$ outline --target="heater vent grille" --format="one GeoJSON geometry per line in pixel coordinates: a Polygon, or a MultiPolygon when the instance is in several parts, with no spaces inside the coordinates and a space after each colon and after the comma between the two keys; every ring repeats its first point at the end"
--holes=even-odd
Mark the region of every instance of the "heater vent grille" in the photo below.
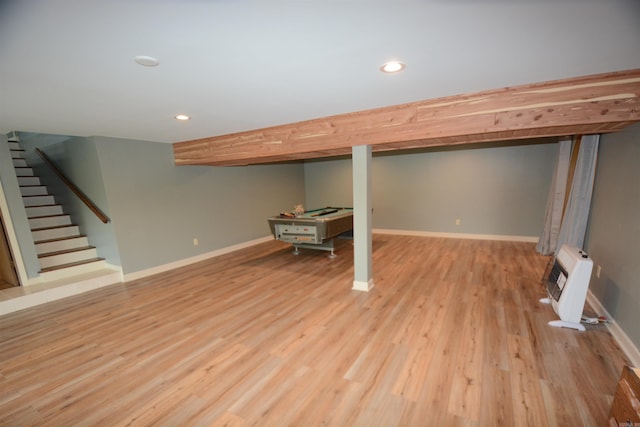
{"type": "Polygon", "coordinates": [[[568,278],[568,273],[556,259],[552,268],[548,278],[547,285],[547,291],[550,297],[557,301],[559,300],[564,289],[568,278]]]}

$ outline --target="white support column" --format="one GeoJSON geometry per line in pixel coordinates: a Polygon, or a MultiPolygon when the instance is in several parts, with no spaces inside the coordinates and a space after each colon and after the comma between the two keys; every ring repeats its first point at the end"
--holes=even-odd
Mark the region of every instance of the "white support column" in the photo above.
{"type": "Polygon", "coordinates": [[[353,146],[352,150],[353,192],[354,224],[354,275],[353,290],[368,291],[374,287],[372,275],[372,220],[371,197],[371,163],[372,153],[371,146],[353,146]]]}

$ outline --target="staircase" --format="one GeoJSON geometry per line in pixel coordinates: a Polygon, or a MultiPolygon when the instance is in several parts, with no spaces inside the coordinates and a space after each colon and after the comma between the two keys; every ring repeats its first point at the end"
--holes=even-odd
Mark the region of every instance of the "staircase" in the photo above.
{"type": "Polygon", "coordinates": [[[91,269],[96,268],[103,268],[106,264],[103,258],[98,257],[96,247],[90,246],[86,236],[81,235],[77,225],[72,224],[70,216],[64,212],[62,206],[56,203],[54,196],[49,194],[47,187],[40,182],[40,178],[34,175],[33,169],[29,167],[24,157],[24,152],[17,141],[9,141],[9,147],[28,218],[40,266],[40,273],[44,273],[63,270],[71,272],[90,265],[91,269]]]}

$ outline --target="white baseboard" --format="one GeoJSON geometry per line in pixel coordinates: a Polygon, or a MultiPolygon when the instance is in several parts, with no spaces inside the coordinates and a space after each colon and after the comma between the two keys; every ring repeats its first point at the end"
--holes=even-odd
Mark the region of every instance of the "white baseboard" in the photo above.
{"type": "Polygon", "coordinates": [[[587,296],[587,301],[599,316],[605,316],[606,318],[612,320],[606,326],[614,339],[628,358],[633,367],[640,367],[640,351],[617,323],[613,319],[598,299],[594,296],[589,289],[587,296]]]}
{"type": "Polygon", "coordinates": [[[127,274],[123,276],[124,281],[130,281],[161,273],[202,261],[226,254],[262,243],[273,240],[273,236],[269,235],[264,237],[241,243],[216,250],[188,258],[166,264],[127,274]]]}
{"type": "Polygon", "coordinates": [[[354,290],[366,292],[370,291],[374,286],[374,284],[373,279],[369,279],[367,282],[361,281],[355,281],[354,280],[352,289],[354,290]]]}
{"type": "Polygon", "coordinates": [[[498,235],[480,234],[457,233],[422,231],[408,230],[386,229],[373,229],[372,232],[378,234],[384,234],[403,235],[429,237],[455,238],[460,239],[496,240],[503,241],[531,242],[538,243],[539,237],[537,236],[498,235]]]}
{"type": "Polygon", "coordinates": [[[48,272],[40,273],[40,275],[36,277],[28,279],[22,286],[27,287],[32,287],[40,285],[46,285],[50,283],[68,280],[73,280],[75,276],[79,276],[85,274],[90,274],[95,271],[113,270],[114,273],[119,273],[122,281],[122,270],[120,266],[109,264],[104,261],[99,262],[90,263],[48,272]]]}

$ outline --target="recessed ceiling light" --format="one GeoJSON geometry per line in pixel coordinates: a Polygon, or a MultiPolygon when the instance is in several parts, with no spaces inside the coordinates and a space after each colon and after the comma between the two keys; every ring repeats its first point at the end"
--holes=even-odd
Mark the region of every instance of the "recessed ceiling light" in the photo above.
{"type": "Polygon", "coordinates": [[[149,56],[136,56],[135,58],[134,56],[134,61],[140,65],[148,67],[154,67],[158,65],[159,65],[159,60],[153,57],[149,56]]]}
{"type": "Polygon", "coordinates": [[[403,70],[407,67],[404,63],[397,61],[391,61],[386,63],[381,66],[380,70],[385,73],[395,73],[403,70]]]}
{"type": "Polygon", "coordinates": [[[185,121],[190,120],[190,116],[182,114],[180,114],[175,116],[175,119],[182,121],[185,121]]]}

